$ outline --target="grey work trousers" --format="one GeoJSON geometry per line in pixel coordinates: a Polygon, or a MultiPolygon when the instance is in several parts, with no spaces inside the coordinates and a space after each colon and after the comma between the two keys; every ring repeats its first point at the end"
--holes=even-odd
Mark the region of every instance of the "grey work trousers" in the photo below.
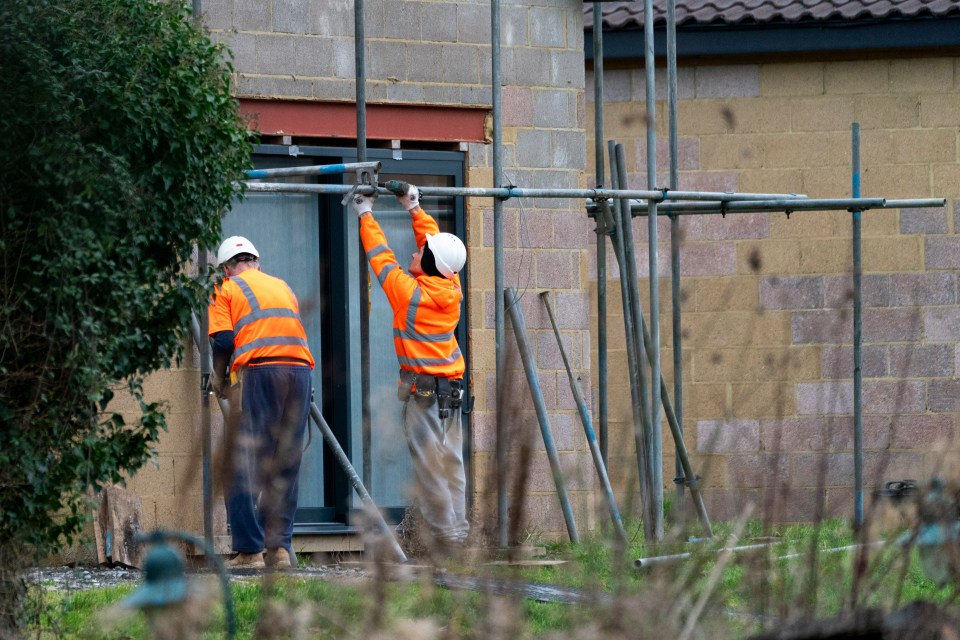
{"type": "Polygon", "coordinates": [[[441,542],[458,544],[465,541],[469,530],[466,514],[466,481],[463,457],[463,441],[460,408],[451,409],[446,419],[440,420],[436,394],[426,397],[417,396],[414,392],[405,402],[403,413],[403,426],[413,464],[417,490],[417,498],[423,518],[435,538],[441,542]]]}

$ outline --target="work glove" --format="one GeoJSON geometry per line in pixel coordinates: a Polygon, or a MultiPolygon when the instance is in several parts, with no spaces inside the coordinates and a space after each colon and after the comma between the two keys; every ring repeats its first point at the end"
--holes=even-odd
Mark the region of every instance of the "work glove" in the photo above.
{"type": "Polygon", "coordinates": [[[373,208],[374,200],[369,196],[357,193],[352,198],[351,203],[358,216],[361,216],[365,213],[372,212],[373,208]]]}
{"type": "Polygon", "coordinates": [[[420,205],[419,201],[420,197],[419,191],[417,187],[413,185],[409,185],[406,191],[403,195],[398,195],[398,199],[405,210],[409,211],[416,208],[420,205]]]}

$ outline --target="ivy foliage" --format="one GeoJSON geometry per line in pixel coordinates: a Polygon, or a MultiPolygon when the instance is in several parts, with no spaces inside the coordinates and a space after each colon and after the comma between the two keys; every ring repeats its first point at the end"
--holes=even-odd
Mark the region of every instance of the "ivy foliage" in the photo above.
{"type": "Polygon", "coordinates": [[[231,70],[225,51],[192,25],[189,10],[177,2],[134,0],[3,0],[0,4],[0,70],[5,83],[0,95],[0,440],[0,545],[52,551],[71,541],[83,524],[85,491],[120,479],[148,461],[159,432],[167,428],[161,406],[144,401],[143,377],[178,360],[193,310],[201,309],[209,293],[206,278],[196,278],[186,269],[194,246],[210,249],[220,240],[221,216],[240,193],[236,182],[250,165],[251,143],[228,87],[231,70]],[[116,390],[132,394],[141,411],[120,415],[111,403],[116,390]]]}

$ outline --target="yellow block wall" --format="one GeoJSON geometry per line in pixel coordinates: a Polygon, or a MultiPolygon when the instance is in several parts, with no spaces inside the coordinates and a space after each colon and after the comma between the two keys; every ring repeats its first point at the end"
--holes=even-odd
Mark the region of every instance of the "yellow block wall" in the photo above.
{"type": "MultiPolygon", "coordinates": [[[[936,470],[949,473],[955,433],[960,312],[955,269],[960,266],[958,125],[960,121],[960,58],[933,57],[912,59],[692,66],[681,65],[678,73],[679,189],[804,194],[814,198],[851,197],[851,122],[861,125],[862,196],[866,197],[947,199],[946,207],[863,212],[863,433],[866,504],[871,505],[871,491],[888,480],[929,478],[936,470]]],[[[850,212],[794,212],[681,217],[683,416],[687,447],[701,480],[711,518],[737,515],[747,499],[756,499],[766,517],[790,521],[853,513],[852,254],[850,212]]],[[[618,271],[611,249],[607,249],[611,473],[623,495],[637,484],[618,271]]],[[[646,187],[644,70],[609,67],[605,74],[605,137],[625,144],[630,186],[646,187]]],[[[660,318],[663,370],[672,397],[673,360],[669,220],[659,221],[660,318]]],[[[669,177],[666,103],[656,104],[658,186],[667,186],[669,177]]],[[[643,309],[649,311],[646,217],[634,220],[643,309]]],[[[664,474],[666,491],[673,496],[673,445],[664,422],[664,474]]],[[[586,78],[588,124],[594,114],[593,75],[586,78]]],[[[593,167],[593,129],[588,125],[587,167],[593,167]]],[[[665,72],[657,70],[658,96],[666,96],[665,72]]],[[[590,276],[596,289],[595,251],[591,257],[590,276]]]]}
{"type": "MultiPolygon", "coordinates": [[[[141,499],[143,507],[143,529],[149,531],[158,528],[184,531],[203,536],[202,451],[202,416],[200,396],[199,354],[190,344],[181,366],[159,371],[148,377],[144,384],[145,402],[163,402],[168,430],[160,434],[156,448],[156,453],[147,464],[126,480],[126,487],[141,499]]],[[[127,393],[118,393],[109,409],[123,413],[128,423],[134,423],[139,417],[138,407],[127,393]]],[[[226,535],[226,518],[222,497],[219,493],[212,500],[213,529],[215,535],[226,535]]],[[[215,398],[211,396],[211,438],[214,447],[222,440],[222,417],[215,398]]]]}

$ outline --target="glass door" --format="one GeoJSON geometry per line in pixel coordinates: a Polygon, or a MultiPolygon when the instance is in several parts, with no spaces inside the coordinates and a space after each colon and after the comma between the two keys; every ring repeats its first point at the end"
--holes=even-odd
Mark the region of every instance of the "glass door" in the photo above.
{"type": "MultiPolygon", "coordinates": [[[[412,480],[412,468],[400,420],[402,405],[395,396],[399,368],[392,340],[392,312],[361,251],[356,213],[341,204],[342,194],[249,193],[223,220],[224,235],[245,235],[260,251],[263,271],[286,280],[298,297],[316,367],[313,373],[315,402],[364,485],[388,521],[398,522],[410,501],[407,490],[412,480]]],[[[320,533],[350,530],[350,513],[359,503],[353,486],[311,419],[312,442],[303,455],[295,533],[320,533]]],[[[403,160],[394,159],[390,150],[370,149],[367,160],[383,162],[379,180],[400,179],[422,186],[463,186],[463,154],[459,152],[405,151],[403,160]]],[[[255,159],[256,168],[286,167],[355,162],[355,150],[326,147],[299,147],[299,156],[290,156],[291,147],[280,145],[257,145],[255,159]]],[[[378,198],[375,213],[403,269],[407,269],[415,246],[408,215],[392,195],[378,198]]],[[[464,237],[464,205],[462,199],[423,197],[422,207],[437,219],[441,229],[464,237]]],[[[354,174],[286,178],[266,181],[353,184],[354,174]]],[[[457,337],[462,351],[468,359],[466,296],[457,337]]],[[[461,274],[465,292],[467,273],[461,274]]]]}

